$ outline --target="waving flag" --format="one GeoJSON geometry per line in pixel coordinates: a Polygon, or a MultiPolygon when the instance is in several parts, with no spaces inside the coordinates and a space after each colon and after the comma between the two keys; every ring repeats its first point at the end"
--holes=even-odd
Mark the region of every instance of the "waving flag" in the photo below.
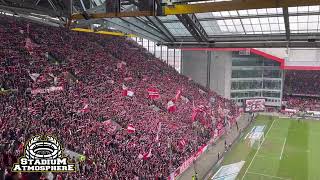
{"type": "Polygon", "coordinates": [[[30,52],[32,52],[35,47],[38,47],[38,45],[32,42],[33,41],[29,38],[26,38],[25,48],[30,52]]]}
{"type": "Polygon", "coordinates": [[[41,74],[35,73],[30,73],[32,74],[29,73],[30,78],[31,78],[35,83],[37,79],[40,75],[41,74]]]}
{"type": "Polygon", "coordinates": [[[178,146],[180,149],[184,149],[185,145],[186,147],[187,142],[183,139],[181,139],[180,141],[179,139],[178,146]]]}
{"type": "Polygon", "coordinates": [[[162,123],[160,121],[158,124],[158,128],[156,137],[155,141],[158,142],[159,140],[159,133],[160,135],[161,127],[162,123]]]}
{"type": "Polygon", "coordinates": [[[176,102],[180,99],[182,91],[180,90],[178,90],[176,95],[174,99],[174,102],[176,102]]]}
{"type": "Polygon", "coordinates": [[[167,104],[167,108],[168,112],[172,112],[176,111],[177,107],[176,106],[172,100],[170,100],[167,104]]]}
{"type": "Polygon", "coordinates": [[[161,98],[160,97],[159,90],[155,88],[152,87],[147,89],[149,97],[149,98],[153,100],[161,98]]]}
{"type": "Polygon", "coordinates": [[[127,128],[127,132],[129,133],[133,133],[137,130],[132,126],[134,125],[129,124],[127,128]]]}
{"type": "Polygon", "coordinates": [[[125,65],[126,67],[126,62],[122,61],[119,63],[117,63],[117,68],[120,69],[122,69],[125,65]]]}
{"type": "Polygon", "coordinates": [[[134,92],[130,90],[128,90],[128,89],[124,84],[122,87],[123,90],[122,93],[123,96],[127,96],[132,97],[134,94],[134,92]]]}
{"type": "Polygon", "coordinates": [[[198,114],[199,113],[206,111],[205,110],[205,106],[201,105],[197,107],[196,108],[193,101],[193,106],[191,118],[192,118],[192,122],[194,122],[196,118],[196,117],[198,114]]]}
{"type": "Polygon", "coordinates": [[[144,155],[140,154],[138,156],[139,159],[148,160],[152,155],[152,148],[150,148],[148,152],[147,152],[143,154],[144,155]]]}
{"type": "Polygon", "coordinates": [[[84,104],[84,106],[81,110],[77,111],[80,112],[85,113],[91,111],[89,109],[89,105],[86,101],[84,104]]]}

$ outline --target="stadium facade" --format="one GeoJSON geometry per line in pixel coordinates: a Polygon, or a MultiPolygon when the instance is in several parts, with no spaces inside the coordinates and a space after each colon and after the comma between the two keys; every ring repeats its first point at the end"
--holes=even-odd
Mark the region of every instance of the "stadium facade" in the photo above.
{"type": "Polygon", "coordinates": [[[190,77],[197,82],[204,86],[208,87],[223,96],[231,99],[235,101],[240,105],[242,105],[245,99],[260,98],[266,99],[266,105],[271,106],[281,106],[282,93],[284,80],[284,71],[282,68],[282,63],[275,57],[257,50],[248,49],[226,48],[224,49],[184,49],[182,52],[182,74],[190,77]]]}

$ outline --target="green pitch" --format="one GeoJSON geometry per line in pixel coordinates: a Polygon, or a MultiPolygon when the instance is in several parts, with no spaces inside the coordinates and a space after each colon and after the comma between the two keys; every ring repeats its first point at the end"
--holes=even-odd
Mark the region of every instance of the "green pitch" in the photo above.
{"type": "MultiPolygon", "coordinates": [[[[247,140],[241,139],[226,156],[223,163],[225,165],[238,162],[244,160],[245,164],[242,168],[237,178],[241,180],[284,180],[288,179],[293,180],[320,180],[320,121],[303,120],[299,122],[294,119],[280,119],[275,117],[259,116],[254,124],[255,125],[266,125],[265,138],[261,145],[254,149],[249,146],[247,140]]],[[[250,127],[244,135],[245,136],[251,128],[250,127]]]]}

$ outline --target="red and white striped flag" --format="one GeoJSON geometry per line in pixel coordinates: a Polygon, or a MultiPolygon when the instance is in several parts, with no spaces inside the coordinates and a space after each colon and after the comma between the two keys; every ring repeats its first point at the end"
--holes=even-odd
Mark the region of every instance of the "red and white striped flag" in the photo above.
{"type": "Polygon", "coordinates": [[[176,111],[177,107],[176,106],[172,100],[170,100],[167,104],[167,108],[168,112],[172,112],[176,111]]]}
{"type": "Polygon", "coordinates": [[[183,139],[181,139],[178,144],[178,145],[180,149],[184,149],[185,145],[186,147],[187,142],[183,139]]]}
{"type": "Polygon", "coordinates": [[[134,125],[129,124],[127,127],[127,132],[129,133],[133,133],[137,130],[132,126],[134,125]]]}
{"type": "Polygon", "coordinates": [[[149,97],[149,98],[153,100],[158,99],[160,98],[160,94],[158,89],[152,87],[147,89],[149,97]]]}

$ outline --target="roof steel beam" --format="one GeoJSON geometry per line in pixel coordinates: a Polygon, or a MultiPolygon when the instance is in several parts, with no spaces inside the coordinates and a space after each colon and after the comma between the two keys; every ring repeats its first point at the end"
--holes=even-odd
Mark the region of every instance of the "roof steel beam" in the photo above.
{"type": "Polygon", "coordinates": [[[150,22],[162,32],[165,33],[163,34],[171,40],[169,41],[176,41],[174,37],[171,32],[167,29],[158,17],[154,16],[149,16],[151,17],[146,17],[150,22]]]}
{"type": "MultiPolygon", "coordinates": [[[[142,21],[139,20],[139,19],[132,17],[124,17],[122,18],[118,18],[120,19],[128,24],[132,24],[131,25],[138,28],[142,31],[148,32],[149,33],[161,39],[163,40],[161,41],[170,41],[167,37],[157,30],[151,27],[147,24],[146,24],[142,21]]],[[[114,17],[113,19],[115,19],[114,17]]]]}
{"type": "Polygon", "coordinates": [[[213,12],[223,11],[242,10],[250,9],[273,8],[287,7],[304,6],[320,5],[320,0],[240,0],[236,1],[230,1],[212,2],[208,2],[193,4],[177,4],[172,6],[168,6],[164,7],[164,13],[165,15],[188,14],[196,13],[213,12]]]}
{"type": "Polygon", "coordinates": [[[266,41],[261,42],[257,41],[258,42],[236,42],[238,43],[232,42],[217,42],[213,43],[207,42],[171,42],[159,43],[159,45],[165,45],[169,47],[170,48],[198,48],[203,47],[222,48],[284,48],[288,47],[295,48],[319,48],[320,46],[320,42],[309,42],[293,41],[287,42],[289,41],[285,41],[265,42],[266,41]]]}
{"type": "Polygon", "coordinates": [[[288,8],[286,7],[284,8],[283,9],[283,15],[285,27],[286,35],[286,40],[289,41],[290,41],[290,30],[289,15],[288,8]]]}
{"type": "MultiPolygon", "coordinates": [[[[271,34],[269,35],[263,34],[259,35],[232,35],[224,36],[226,35],[216,36],[210,36],[209,41],[222,42],[242,42],[261,41],[271,42],[274,41],[286,41],[286,35],[284,34],[271,34]]],[[[290,36],[290,40],[295,41],[303,41],[307,42],[309,40],[313,40],[320,41],[320,33],[300,33],[298,34],[291,34],[290,36]]],[[[187,37],[176,37],[177,43],[180,43],[180,41],[187,42],[196,42],[193,38],[187,37]]]]}
{"type": "Polygon", "coordinates": [[[203,28],[202,26],[194,14],[190,14],[186,15],[185,14],[181,15],[176,15],[177,17],[182,23],[194,38],[200,41],[208,41],[208,36],[206,32],[203,28]]]}

